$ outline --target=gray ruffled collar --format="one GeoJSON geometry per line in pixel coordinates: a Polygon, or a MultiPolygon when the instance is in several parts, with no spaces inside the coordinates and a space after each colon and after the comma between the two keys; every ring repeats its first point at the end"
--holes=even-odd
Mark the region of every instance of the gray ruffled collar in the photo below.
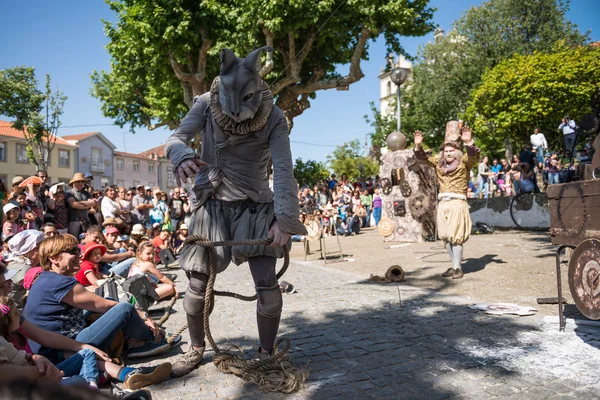
{"type": "Polygon", "coordinates": [[[253,119],[243,121],[238,123],[232,119],[223,112],[219,99],[220,78],[217,76],[212,83],[210,91],[210,108],[213,119],[223,131],[227,132],[234,135],[246,135],[253,132],[260,131],[266,124],[273,108],[273,95],[268,86],[264,81],[262,82],[263,88],[261,103],[253,119]]]}

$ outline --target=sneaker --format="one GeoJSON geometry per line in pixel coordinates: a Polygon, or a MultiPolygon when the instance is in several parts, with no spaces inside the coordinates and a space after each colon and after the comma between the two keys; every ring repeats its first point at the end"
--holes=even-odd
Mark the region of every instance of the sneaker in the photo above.
{"type": "Polygon", "coordinates": [[[445,277],[452,277],[454,274],[454,269],[452,268],[450,268],[440,276],[445,277]]]}
{"type": "Polygon", "coordinates": [[[457,268],[459,269],[455,269],[453,275],[452,274],[452,279],[458,279],[463,278],[464,274],[461,268],[457,268]]]}
{"type": "Polygon", "coordinates": [[[136,390],[146,386],[159,383],[168,379],[172,370],[172,364],[167,362],[157,366],[136,368],[127,375],[124,381],[124,385],[127,389],[136,390]]]}
{"type": "Polygon", "coordinates": [[[146,390],[137,390],[132,392],[120,391],[119,392],[113,391],[112,397],[117,399],[124,400],[151,400],[152,398],[151,393],[146,390]]]}
{"type": "Polygon", "coordinates": [[[177,360],[173,366],[171,374],[172,377],[176,378],[184,376],[188,374],[200,364],[203,358],[205,347],[204,345],[200,348],[195,350],[191,346],[190,350],[177,360]]]}
{"type": "Polygon", "coordinates": [[[130,360],[131,359],[142,358],[156,355],[164,353],[170,349],[171,345],[165,339],[160,342],[156,343],[151,340],[147,341],[144,345],[135,347],[129,347],[127,355],[130,360]]]}

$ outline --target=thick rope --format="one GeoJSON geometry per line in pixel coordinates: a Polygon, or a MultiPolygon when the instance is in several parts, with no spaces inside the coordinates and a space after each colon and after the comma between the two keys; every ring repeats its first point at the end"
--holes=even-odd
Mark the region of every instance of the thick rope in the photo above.
{"type": "MultiPolygon", "coordinates": [[[[188,236],[183,246],[198,245],[209,249],[208,253],[209,261],[209,276],[206,289],[203,321],[206,338],[214,351],[213,362],[223,373],[232,373],[239,376],[246,381],[257,384],[264,391],[275,391],[290,393],[298,390],[304,385],[309,373],[296,367],[292,362],[288,353],[291,345],[289,339],[282,337],[275,341],[273,355],[263,360],[246,360],[227,351],[220,350],[213,338],[210,329],[209,318],[213,308],[215,295],[229,297],[245,301],[255,301],[258,295],[246,296],[231,292],[214,290],[214,285],[216,278],[215,259],[214,248],[222,246],[253,245],[268,245],[272,243],[272,238],[249,240],[226,241],[212,242],[202,235],[188,236]]],[[[289,266],[289,250],[284,246],[284,264],[276,276],[279,281],[289,266]]],[[[187,325],[183,325],[170,339],[187,329],[187,325]]]]}

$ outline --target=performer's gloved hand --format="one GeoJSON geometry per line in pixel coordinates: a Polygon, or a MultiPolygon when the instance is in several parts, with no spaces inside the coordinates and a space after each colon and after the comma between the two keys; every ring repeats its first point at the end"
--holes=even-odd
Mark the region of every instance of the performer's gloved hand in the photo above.
{"type": "Polygon", "coordinates": [[[194,178],[199,171],[201,167],[207,166],[208,164],[196,156],[195,158],[189,159],[182,162],[180,164],[175,170],[175,174],[178,186],[181,186],[182,182],[187,182],[189,178],[194,178]]]}
{"type": "Polygon", "coordinates": [[[286,245],[289,241],[291,237],[289,233],[282,231],[276,219],[271,226],[268,233],[269,237],[273,238],[273,242],[269,246],[282,246],[286,245]]]}

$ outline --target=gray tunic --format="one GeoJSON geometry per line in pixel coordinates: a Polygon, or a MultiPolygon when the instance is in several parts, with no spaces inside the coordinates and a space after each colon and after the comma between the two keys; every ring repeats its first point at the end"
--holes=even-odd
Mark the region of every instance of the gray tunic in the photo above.
{"type": "Polygon", "coordinates": [[[305,229],[298,219],[299,211],[297,197],[297,185],[293,173],[288,127],[282,110],[274,105],[265,125],[259,130],[242,135],[234,135],[224,131],[214,119],[211,109],[211,92],[195,97],[193,106],[174,133],[168,139],[166,145],[166,154],[176,168],[183,161],[196,157],[196,153],[187,145],[198,132],[202,131],[202,150],[201,159],[207,163],[208,167],[201,168],[195,180],[192,208],[196,209],[205,203],[208,198],[217,193],[216,189],[226,178],[227,184],[232,184],[251,200],[257,203],[274,202],[274,215],[282,230],[291,234],[305,234],[305,229]],[[268,162],[272,157],[274,176],[274,194],[269,187],[267,172],[268,162]]]}

